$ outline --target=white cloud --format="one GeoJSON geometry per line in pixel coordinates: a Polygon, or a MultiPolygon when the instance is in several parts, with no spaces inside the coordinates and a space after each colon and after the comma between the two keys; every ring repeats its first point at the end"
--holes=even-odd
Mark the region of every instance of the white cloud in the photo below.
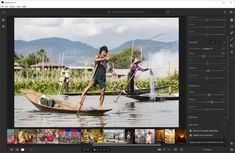
{"type": "Polygon", "coordinates": [[[157,34],[164,33],[164,35],[156,39],[162,41],[173,41],[178,40],[178,29],[179,27],[178,18],[15,18],[15,40],[31,40],[43,38],[48,37],[60,37],[69,39],[75,41],[80,41],[86,43],[95,47],[101,46],[105,44],[110,48],[114,48],[120,45],[124,42],[129,40],[138,39],[146,39],[151,37],[157,34]]]}
{"type": "Polygon", "coordinates": [[[118,26],[115,28],[115,32],[118,33],[122,33],[128,30],[128,26],[124,25],[120,25],[122,26],[118,26]]]}
{"type": "Polygon", "coordinates": [[[22,26],[40,27],[58,27],[62,26],[62,25],[64,22],[65,21],[61,18],[16,18],[16,23],[22,26]]]}

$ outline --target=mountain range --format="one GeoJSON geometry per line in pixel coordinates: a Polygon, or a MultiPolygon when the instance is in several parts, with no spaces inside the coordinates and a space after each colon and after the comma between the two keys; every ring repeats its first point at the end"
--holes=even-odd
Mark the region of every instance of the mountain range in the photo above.
{"type": "MultiPolygon", "coordinates": [[[[58,63],[61,62],[61,59],[65,59],[63,61],[66,66],[71,65],[76,65],[93,64],[94,56],[97,55],[99,49],[92,46],[88,44],[83,43],[79,41],[72,41],[68,39],[55,37],[50,37],[52,38],[44,38],[30,41],[16,40],[15,41],[15,51],[17,54],[21,54],[25,56],[31,52],[36,52],[42,48],[46,51],[47,55],[54,63],[58,63]]],[[[161,50],[168,50],[172,52],[174,52],[178,51],[178,41],[166,42],[150,40],[135,39],[137,40],[133,40],[127,41],[121,44],[117,47],[109,50],[111,54],[112,53],[116,53],[121,51],[125,48],[130,47],[134,44],[134,47],[137,47],[142,46],[143,56],[148,58],[148,54],[159,52],[161,50]]]]}

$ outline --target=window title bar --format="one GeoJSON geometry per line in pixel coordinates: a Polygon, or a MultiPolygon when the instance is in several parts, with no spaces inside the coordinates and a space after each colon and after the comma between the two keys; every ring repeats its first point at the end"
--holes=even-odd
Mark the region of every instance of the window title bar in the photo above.
{"type": "Polygon", "coordinates": [[[96,0],[1,0],[1,8],[235,8],[235,0],[178,0],[144,0],[146,1],[140,0],[135,1],[133,0],[102,0],[100,1],[96,0]]]}

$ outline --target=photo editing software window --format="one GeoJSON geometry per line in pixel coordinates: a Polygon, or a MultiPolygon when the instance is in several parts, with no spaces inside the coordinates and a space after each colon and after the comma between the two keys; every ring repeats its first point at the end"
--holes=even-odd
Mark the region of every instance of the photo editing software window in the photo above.
{"type": "Polygon", "coordinates": [[[87,152],[118,152],[139,153],[174,152],[185,153],[215,152],[220,153],[235,152],[235,129],[234,125],[235,97],[235,27],[235,6],[233,1],[216,1],[221,8],[209,8],[209,2],[200,2],[204,8],[168,8],[164,5],[160,8],[146,8],[144,3],[142,7],[136,3],[132,5],[141,8],[122,8],[118,5],[114,8],[95,8],[95,4],[89,3],[92,8],[72,8],[64,8],[58,1],[59,8],[43,8],[35,2],[35,6],[20,5],[11,1],[1,1],[1,33],[0,68],[1,72],[0,103],[0,152],[70,153],[87,152]]]}

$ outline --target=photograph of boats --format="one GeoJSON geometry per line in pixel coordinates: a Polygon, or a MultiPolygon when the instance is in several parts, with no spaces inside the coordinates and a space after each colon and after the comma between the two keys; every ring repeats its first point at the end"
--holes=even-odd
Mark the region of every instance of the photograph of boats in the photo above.
{"type": "MultiPolygon", "coordinates": [[[[39,127],[46,128],[50,127],[89,128],[107,128],[111,127],[124,128],[132,128],[139,127],[143,128],[156,127],[179,127],[179,55],[180,51],[179,44],[179,18],[85,18],[41,18],[37,18],[15,18],[15,26],[14,71],[14,126],[18,128],[25,127],[39,127]]],[[[126,135],[123,135],[123,143],[125,140],[126,135]]],[[[128,141],[134,141],[130,137],[128,141]]]]}

